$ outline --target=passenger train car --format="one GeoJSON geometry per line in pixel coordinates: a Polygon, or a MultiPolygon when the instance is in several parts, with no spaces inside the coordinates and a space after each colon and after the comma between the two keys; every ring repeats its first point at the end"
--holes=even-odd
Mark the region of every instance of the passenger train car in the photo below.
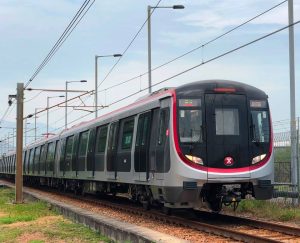
{"type": "MultiPolygon", "coordinates": [[[[58,135],[39,141],[24,148],[23,157],[23,171],[25,183],[48,185],[65,190],[72,190],[78,193],[127,193],[133,199],[139,201],[147,207],[153,204],[163,205],[165,209],[176,208],[196,208],[204,202],[214,211],[220,211],[223,204],[237,203],[248,195],[261,199],[271,199],[273,191],[273,149],[271,121],[267,95],[257,88],[237,82],[220,80],[211,80],[191,83],[175,88],[166,88],[151,94],[125,107],[90,121],[79,124],[63,131],[58,135]]],[[[0,161],[0,175],[12,178],[15,171],[15,153],[3,155],[0,161]]]]}

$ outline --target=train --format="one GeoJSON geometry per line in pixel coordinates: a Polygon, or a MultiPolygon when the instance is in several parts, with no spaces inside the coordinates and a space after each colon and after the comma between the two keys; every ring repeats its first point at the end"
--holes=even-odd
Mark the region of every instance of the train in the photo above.
{"type": "MultiPolygon", "coordinates": [[[[235,208],[241,200],[250,197],[260,200],[272,199],[274,178],[273,137],[270,111],[267,94],[262,90],[240,82],[224,80],[205,80],[190,83],[174,88],[163,88],[144,97],[129,105],[99,117],[64,130],[60,133],[33,143],[23,148],[23,179],[25,183],[44,185],[81,194],[89,193],[112,194],[122,193],[148,208],[154,205],[160,205],[167,213],[174,209],[183,208],[194,209],[206,204],[213,212],[219,212],[223,205],[228,206],[233,204],[235,208]]],[[[14,178],[16,154],[11,152],[3,155],[0,160],[0,176],[14,178]]]]}

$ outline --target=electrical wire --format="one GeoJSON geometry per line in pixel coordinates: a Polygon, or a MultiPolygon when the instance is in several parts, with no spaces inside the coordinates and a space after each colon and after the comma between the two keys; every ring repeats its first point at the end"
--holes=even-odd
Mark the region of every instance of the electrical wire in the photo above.
{"type": "MultiPolygon", "coordinates": [[[[207,42],[196,47],[191,50],[184,53],[160,65],[152,69],[151,68],[151,72],[155,71],[184,57],[214,42],[245,25],[249,23],[267,13],[287,2],[287,0],[285,0],[264,11],[251,18],[240,24],[220,35],[208,41],[207,42]]],[[[108,90],[124,84],[134,80],[148,74],[149,72],[147,71],[145,72],[133,77],[119,83],[111,86],[102,90],[99,90],[98,93],[100,93],[106,90],[108,90]]],[[[110,73],[108,73],[104,79],[98,86],[99,87],[105,80],[110,73]]]]}
{"type": "MultiPolygon", "coordinates": [[[[220,35],[205,43],[171,60],[156,67],[150,71],[154,71],[175,61],[199,49],[221,38],[239,28],[256,19],[265,14],[278,7],[284,3],[288,1],[286,0],[283,1],[264,11],[251,18],[237,26],[220,35]]],[[[122,57],[127,51],[130,47],[141,31],[148,20],[148,18],[147,18],[133,38],[121,56],[103,80],[98,86],[99,87],[108,77],[122,57]]],[[[115,85],[113,85],[105,89],[98,91],[98,93],[104,92],[108,90],[116,87],[131,81],[135,80],[135,79],[145,75],[149,72],[145,72],[127,80],[115,85]]],[[[158,1],[155,8],[154,9],[160,4],[161,0],[159,1],[158,1]]],[[[92,6],[90,5],[88,9],[81,18],[82,18],[89,9],[92,6]]],[[[72,30],[73,31],[79,22],[78,21],[76,25],[72,30]]],[[[152,14],[154,12],[151,12],[151,16],[152,14]]],[[[71,33],[70,31],[69,36],[71,33]]],[[[63,43],[62,41],[61,46],[63,43]]],[[[89,98],[85,99],[86,100],[89,98]]]]}
{"type": "Polygon", "coordinates": [[[39,92],[34,96],[28,100],[26,101],[23,102],[26,103],[27,103],[33,100],[39,96],[40,94],[44,92],[45,91],[41,91],[39,92]]]}
{"type": "MultiPolygon", "coordinates": [[[[208,63],[212,62],[232,53],[233,53],[248,46],[253,44],[266,38],[274,35],[282,31],[287,29],[292,26],[296,25],[300,23],[300,20],[297,21],[289,25],[283,27],[260,37],[252,41],[246,43],[235,48],[225,52],[210,59],[206,61],[192,67],[184,70],[172,76],[150,86],[153,87],[168,81],[184,74],[208,63]]],[[[125,100],[138,94],[146,90],[148,90],[148,87],[145,88],[140,90],[122,98],[115,101],[109,104],[109,106],[111,106],[125,100]]],[[[69,124],[71,124],[81,119],[86,117],[91,114],[91,113],[82,116],[70,122],[69,124]]]]}
{"type": "Polygon", "coordinates": [[[44,68],[64,42],[69,36],[81,20],[82,18],[90,8],[93,4],[96,1],[94,0],[88,8],[88,10],[84,13],[82,17],[80,19],[80,16],[85,9],[86,9],[89,4],[91,0],[85,0],[84,2],[71,21],[60,37],[50,51],[43,61],[36,70],[29,80],[25,85],[25,89],[30,84],[43,68],[44,68]],[[73,27],[75,23],[75,27],[73,29],[73,27]]]}
{"type": "MultiPolygon", "coordinates": [[[[104,78],[98,85],[98,87],[103,83],[104,83],[107,78],[108,78],[115,68],[122,58],[126,53],[138,36],[144,27],[145,25],[148,21],[148,16],[147,18],[143,23],[139,30],[138,31],[134,36],[133,38],[127,46],[123,52],[122,55],[116,62],[112,67],[104,78]]],[[[153,9],[153,10],[150,14],[149,18],[151,17],[155,10],[158,6],[160,4],[161,0],[159,0],[153,9]]]]}
{"type": "Polygon", "coordinates": [[[0,125],[1,125],[5,118],[10,115],[10,114],[14,108],[15,106],[15,102],[13,99],[13,102],[11,106],[8,106],[5,112],[0,121],[0,125]]]}

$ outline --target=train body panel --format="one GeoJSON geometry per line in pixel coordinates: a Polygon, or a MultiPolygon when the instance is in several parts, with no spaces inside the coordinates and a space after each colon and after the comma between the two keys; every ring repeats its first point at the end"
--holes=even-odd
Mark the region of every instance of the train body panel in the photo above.
{"type": "MultiPolygon", "coordinates": [[[[154,93],[128,106],[88,122],[81,123],[48,139],[39,141],[23,149],[25,179],[47,181],[59,186],[68,187],[78,190],[116,192],[128,190],[132,197],[137,197],[141,201],[158,201],[168,207],[195,207],[199,202],[206,201],[214,211],[219,211],[221,203],[228,203],[237,201],[249,194],[259,199],[267,199],[272,197],[274,165],[271,121],[266,93],[251,86],[236,82],[215,80],[191,83],[174,89],[167,89],[154,93]]],[[[0,161],[0,174],[14,174],[14,153],[5,155],[0,161]]]]}

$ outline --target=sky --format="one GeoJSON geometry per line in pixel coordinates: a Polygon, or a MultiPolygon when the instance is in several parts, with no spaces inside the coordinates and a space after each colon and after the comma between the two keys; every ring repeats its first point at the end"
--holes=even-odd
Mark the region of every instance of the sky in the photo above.
{"type": "MultiPolygon", "coordinates": [[[[109,55],[123,52],[146,19],[148,5],[155,6],[158,1],[124,0],[96,0],[86,15],[48,64],[31,83],[29,87],[39,89],[64,89],[66,81],[87,80],[87,83],[69,83],[69,89],[90,90],[94,89],[95,55],[109,55]]],[[[2,118],[7,108],[8,95],[15,94],[17,82],[27,82],[62,33],[84,1],[80,0],[0,0],[0,85],[1,89],[0,100],[0,118],[2,118]]],[[[204,1],[178,0],[162,0],[159,6],[170,6],[181,3],[186,8],[181,10],[167,9],[156,9],[152,15],[152,67],[158,66],[213,39],[247,20],[281,2],[277,0],[208,0],[204,1]]],[[[211,62],[154,87],[153,91],[165,87],[174,87],[194,81],[210,79],[221,79],[234,80],[258,87],[268,93],[273,122],[289,119],[290,115],[289,88],[289,61],[288,30],[284,30],[263,40],[211,62]]],[[[191,67],[199,64],[287,25],[288,21],[287,1],[277,8],[223,37],[172,63],[152,72],[153,83],[159,82],[191,67]]],[[[108,105],[117,100],[140,90],[147,88],[148,80],[146,75],[140,75],[147,71],[147,27],[146,25],[113,71],[98,89],[102,90],[136,76],[137,78],[123,85],[99,93],[99,103],[108,107],[98,112],[100,115],[130,103],[147,93],[147,90],[114,105],[108,105]]],[[[47,96],[65,95],[63,92],[57,93],[25,91],[25,99],[24,116],[35,112],[35,108],[46,108],[47,96]]],[[[299,71],[300,23],[294,27],[295,35],[296,104],[296,112],[299,117],[299,71]]],[[[50,131],[57,133],[64,125],[64,107],[49,111],[50,131]]],[[[69,126],[94,118],[94,113],[68,109],[69,126]]],[[[99,81],[100,83],[117,60],[112,57],[98,59],[99,81]]],[[[2,121],[1,126],[15,126],[16,110],[14,104],[2,121]]],[[[37,116],[38,136],[45,132],[46,116],[45,112],[37,116]]],[[[300,0],[294,0],[294,21],[300,20],[300,0]]],[[[93,95],[82,99],[86,105],[93,105],[93,95]]],[[[13,130],[1,128],[0,140],[13,130]]],[[[65,98],[52,98],[49,105],[54,105],[65,98]]],[[[28,119],[27,129],[33,129],[34,119],[28,119]]],[[[28,140],[32,139],[33,131],[28,133],[28,140]]],[[[79,105],[82,101],[76,101],[70,105],[79,105]]],[[[70,93],[69,98],[78,94],[70,93]]]]}

